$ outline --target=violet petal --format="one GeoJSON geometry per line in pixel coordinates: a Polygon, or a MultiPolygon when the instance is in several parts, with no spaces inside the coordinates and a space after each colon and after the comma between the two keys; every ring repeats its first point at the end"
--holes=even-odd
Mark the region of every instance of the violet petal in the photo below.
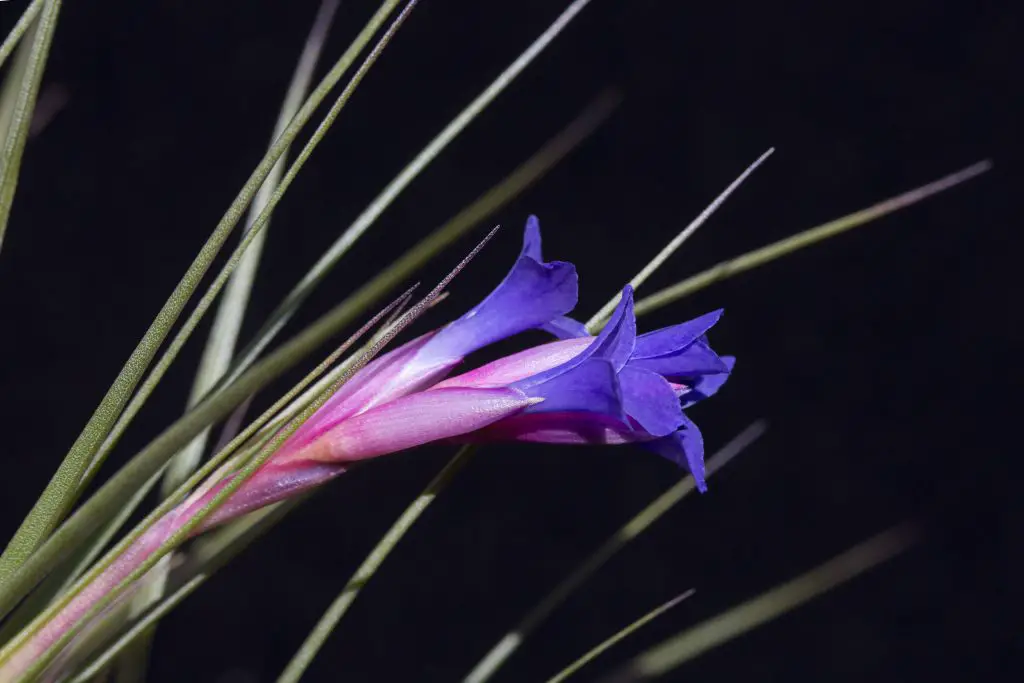
{"type": "Polygon", "coordinates": [[[649,434],[656,437],[663,437],[672,433],[679,428],[685,419],[676,393],[668,382],[658,374],[644,369],[627,365],[619,374],[623,407],[627,415],[634,420],[649,434]]]}
{"type": "Polygon", "coordinates": [[[584,324],[568,316],[560,316],[545,324],[539,328],[561,340],[577,338],[589,337],[590,335],[584,324]]]}
{"type": "Polygon", "coordinates": [[[688,378],[693,379],[705,375],[712,374],[729,373],[729,368],[715,352],[703,340],[698,339],[681,351],[651,358],[634,358],[630,360],[630,365],[655,372],[667,378],[688,378]]]}
{"type": "Polygon", "coordinates": [[[707,488],[705,479],[704,448],[702,436],[695,423],[684,415],[684,424],[681,429],[668,436],[642,444],[647,448],[687,469],[694,478],[696,486],[701,493],[706,492],[707,488]]]}
{"type": "Polygon", "coordinates": [[[522,252],[508,275],[486,299],[461,317],[440,330],[422,352],[434,358],[461,358],[476,350],[517,333],[540,326],[572,310],[577,302],[577,276],[575,268],[571,263],[556,261],[548,263],[539,260],[532,255],[539,254],[539,229],[534,221],[527,224],[522,252]]]}
{"type": "Polygon", "coordinates": [[[644,334],[637,337],[635,350],[633,354],[633,359],[651,358],[675,353],[687,347],[704,335],[711,327],[715,325],[724,313],[724,309],[719,309],[686,322],[644,334]]]}
{"type": "Polygon", "coordinates": [[[682,393],[683,408],[687,408],[697,402],[713,396],[724,384],[730,376],[735,364],[735,357],[722,355],[721,359],[728,368],[728,372],[704,375],[696,379],[692,386],[689,390],[682,393]]]}
{"type": "Polygon", "coordinates": [[[622,398],[615,370],[611,363],[605,359],[592,358],[563,373],[557,374],[541,382],[529,382],[515,383],[509,386],[519,389],[532,398],[542,398],[542,402],[529,406],[524,413],[557,412],[574,412],[595,413],[625,422],[626,416],[622,407],[622,398]]]}

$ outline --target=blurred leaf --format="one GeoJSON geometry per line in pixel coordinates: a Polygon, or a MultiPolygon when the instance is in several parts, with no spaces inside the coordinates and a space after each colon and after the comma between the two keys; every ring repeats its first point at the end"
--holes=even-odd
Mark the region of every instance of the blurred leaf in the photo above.
{"type": "MultiPolygon", "coordinates": [[[[255,278],[270,221],[269,214],[262,231],[252,240],[229,280],[216,312],[189,398],[188,407],[192,407],[217,383],[227,370],[234,355],[235,347],[255,278]]],[[[271,138],[271,143],[282,135],[288,123],[296,114],[309,89],[314,71],[340,0],[322,0],[290,83],[271,138]]],[[[172,461],[165,475],[162,490],[165,496],[187,478],[196,467],[206,444],[208,429],[198,436],[172,461]]],[[[249,232],[256,221],[269,204],[273,192],[279,184],[285,169],[285,162],[288,152],[286,148],[258,192],[249,210],[245,232],[249,232]]]]}
{"type": "MultiPolygon", "coordinates": [[[[245,254],[248,247],[261,233],[273,211],[313,151],[321,141],[356,89],[409,14],[416,2],[410,2],[393,22],[364,60],[280,181],[271,193],[266,205],[244,235],[236,248],[163,354],[115,424],[93,460],[82,485],[88,484],[90,476],[114,446],[168,369],[245,254]]],[[[348,50],[355,53],[359,37],[348,50]]]]}
{"type": "Polygon", "coordinates": [[[622,683],[653,678],[664,674],[708,651],[790,611],[829,590],[890,559],[904,551],[917,540],[918,534],[913,526],[904,524],[886,531],[856,546],[814,569],[755,598],[685,631],[640,655],[613,675],[601,680],[607,683],[622,683]]]}
{"type": "Polygon", "coordinates": [[[85,683],[100,673],[119,655],[145,633],[161,618],[194,591],[202,584],[204,579],[197,577],[174,592],[158,605],[148,612],[115,642],[76,676],[72,679],[72,683],[85,683]]]}
{"type": "Polygon", "coordinates": [[[670,610],[695,593],[692,588],[656,608],[630,624],[586,653],[567,667],[550,679],[546,683],[561,683],[588,663],[646,624],[670,610]]]}
{"type": "MultiPolygon", "coordinates": [[[[45,0],[30,5],[0,48],[0,65],[4,61],[21,39],[14,62],[4,81],[0,96],[0,204],[0,249],[3,242],[17,186],[21,163],[32,120],[32,116],[43,75],[62,0],[45,0]]],[[[0,556],[0,580],[4,577],[6,562],[0,556]]]]}
{"type": "Polygon", "coordinates": [[[335,627],[340,621],[360,592],[401,539],[444,487],[470,459],[476,448],[472,446],[464,446],[448,463],[417,498],[403,513],[365,559],[311,631],[278,679],[276,683],[297,683],[335,627]]]}
{"type": "MultiPolygon", "coordinates": [[[[307,496],[298,497],[262,508],[199,538],[189,552],[182,573],[190,577],[170,589],[170,595],[166,596],[117,640],[97,655],[72,679],[72,683],[85,683],[100,674],[114,659],[118,654],[144,634],[146,630],[198,589],[212,575],[253,540],[278,521],[300,500],[307,496]]],[[[172,584],[178,572],[172,572],[172,584]]]]}
{"type": "MultiPolygon", "coordinates": [[[[385,188],[355,220],[308,272],[275,310],[257,333],[254,340],[241,352],[230,376],[234,377],[257,358],[280,331],[303,302],[341,257],[366,231],[408,185],[543,51],[591,0],[575,0],[557,17],[555,21],[482,92],[445,127],[385,188]]],[[[424,261],[430,256],[425,252],[412,258],[424,261]]],[[[422,242],[415,249],[421,249],[429,239],[422,242]]]]}
{"type": "Polygon", "coordinates": [[[104,548],[108,546],[144,498],[149,490],[157,481],[159,475],[155,475],[133,495],[132,499],[107,524],[91,534],[85,542],[81,544],[76,552],[59,564],[46,578],[18,607],[7,619],[0,630],[0,645],[5,644],[49,604],[56,597],[69,588],[96,559],[104,548]]]}
{"type": "MultiPolygon", "coordinates": [[[[607,562],[631,541],[646,530],[696,488],[693,478],[688,475],[659,496],[622,527],[564,579],[547,595],[477,663],[471,672],[463,679],[463,683],[483,683],[491,679],[498,670],[529,636],[546,620],[548,616],[607,562]]],[[[759,421],[749,426],[720,449],[707,460],[706,473],[709,477],[755,442],[765,431],[766,423],[759,421]]]]}
{"type": "MultiPolygon", "coordinates": [[[[188,408],[193,407],[224,375],[230,364],[256,274],[270,219],[268,214],[263,230],[252,240],[227,283],[213,322],[188,401],[188,408]]],[[[271,143],[282,135],[308,93],[313,74],[340,0],[322,0],[285,96],[271,139],[271,143]]],[[[201,461],[209,431],[208,427],[172,459],[165,470],[161,487],[162,497],[167,497],[189,478],[201,461]]],[[[116,682],[125,683],[145,680],[148,653],[155,631],[155,619],[153,627],[133,645],[125,644],[116,667],[116,682]]],[[[143,579],[144,585],[133,599],[130,619],[142,613],[161,598],[166,582],[171,556],[168,562],[161,563],[143,579]]],[[[254,224],[268,207],[274,190],[279,186],[288,152],[287,148],[275,165],[250,206],[245,233],[250,232],[254,224]]]]}

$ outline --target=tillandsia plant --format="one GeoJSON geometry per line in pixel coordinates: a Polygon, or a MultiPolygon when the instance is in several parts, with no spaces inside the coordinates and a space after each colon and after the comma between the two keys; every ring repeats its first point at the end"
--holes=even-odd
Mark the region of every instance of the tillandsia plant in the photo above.
{"type": "MultiPolygon", "coordinates": [[[[555,324],[577,304],[576,271],[570,263],[541,261],[539,224],[533,217],[527,225],[522,254],[504,281],[480,304],[455,321],[377,358],[354,374],[276,448],[267,460],[191,532],[199,533],[333,479],[354,463],[443,439],[458,441],[518,440],[563,443],[644,443],[689,469],[699,488],[704,489],[703,444],[698,429],[681,408],[713,394],[724,382],[733,364],[716,356],[703,334],[716,322],[718,313],[637,337],[631,287],[627,286],[614,314],[600,334],[538,346],[442,381],[471,352],[524,330],[555,324]]],[[[17,676],[76,626],[92,608],[229,487],[237,475],[232,473],[206,485],[155,522],[114,561],[12,653],[0,670],[0,678],[17,676]]]]}
{"type": "MultiPolygon", "coordinates": [[[[495,230],[413,307],[411,289],[371,316],[368,312],[453,241],[485,221],[578,145],[609,115],[620,97],[613,90],[601,94],[580,116],[500,183],[305,329],[275,348],[272,341],[331,268],[406,186],[558,36],[589,3],[574,2],[398,175],[337,240],[241,350],[235,348],[271,214],[329,128],[418,4],[385,1],[318,85],[309,86],[337,1],[324,0],[297,68],[270,147],[164,306],[0,559],[0,682],[96,680],[115,670],[121,680],[143,680],[144,668],[130,666],[144,656],[160,619],[199,587],[211,574],[312,492],[363,462],[435,442],[460,447],[451,462],[392,527],[332,604],[278,680],[297,681],[358,593],[400,539],[477,448],[490,443],[607,445],[640,456],[663,457],[680,467],[685,477],[634,518],[550,594],[468,672],[465,681],[487,681],[559,603],[606,561],[692,490],[707,491],[709,476],[764,431],[759,422],[706,460],[703,435],[686,411],[719,391],[734,372],[735,358],[716,353],[712,340],[722,309],[646,332],[637,319],[719,280],[763,264],[933,195],[988,169],[984,162],[892,199],[736,258],[642,299],[636,291],[771,153],[758,159],[585,324],[575,318],[580,278],[571,262],[543,260],[539,219],[527,218],[520,252],[507,275],[479,303],[452,321],[391,348],[392,342],[443,298],[495,230]],[[218,296],[222,297],[187,411],[96,489],[90,486],[102,464],[218,296]],[[346,328],[360,321],[364,325],[257,418],[245,420],[251,399],[346,328]],[[170,333],[247,206],[251,212],[241,241],[170,341],[170,333]],[[290,146],[364,51],[365,55],[290,167],[283,164],[290,146]],[[476,363],[473,353],[531,330],[548,338],[489,362],[476,363]],[[158,483],[162,500],[127,532],[123,530],[158,483]],[[209,431],[223,423],[220,441],[208,450],[209,431]]],[[[914,528],[901,525],[726,615],[731,619],[696,627],[619,671],[622,681],[657,676],[900,552],[914,538],[914,528]]],[[[0,49],[0,67],[11,57],[0,102],[0,247],[4,234],[61,1],[32,0],[0,49]]],[[[563,680],[622,637],[681,601],[687,592],[633,624],[550,680],[563,680]]]]}

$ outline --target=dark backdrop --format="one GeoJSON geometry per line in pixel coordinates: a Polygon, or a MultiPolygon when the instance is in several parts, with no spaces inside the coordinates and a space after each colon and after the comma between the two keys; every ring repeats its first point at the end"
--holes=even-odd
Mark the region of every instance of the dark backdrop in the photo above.
{"type": "MultiPolygon", "coordinates": [[[[507,228],[453,287],[450,300],[419,325],[422,330],[456,315],[498,281],[518,248],[519,228],[529,212],[541,216],[549,256],[575,261],[581,274],[581,316],[586,317],[760,153],[773,144],[779,151],[650,283],[648,293],[727,257],[882,199],[986,157],[997,161],[994,173],[866,228],[709,289],[642,321],[656,327],[724,306],[728,313],[712,335],[717,349],[739,356],[737,372],[718,398],[692,411],[713,450],[757,417],[771,421],[769,435],[712,481],[710,494],[686,501],[585,585],[515,656],[500,680],[540,680],[654,605],[692,586],[697,596],[590,667],[591,678],[678,630],[793,576],[895,522],[917,518],[930,531],[925,545],[788,616],[703,657],[670,680],[1002,680],[1019,651],[1019,560],[1010,553],[1011,479],[998,463],[1017,454],[998,435],[1016,398],[996,392],[1012,382],[1018,305],[1008,186],[1019,109],[1019,11],[1012,2],[692,3],[596,0],[570,29],[410,187],[324,283],[289,330],[296,331],[526,158],[607,84],[621,88],[625,102],[602,129],[544,180],[493,218],[507,228]]],[[[0,267],[2,457],[0,535],[11,534],[160,305],[260,156],[316,2],[66,2],[45,82],[66,104],[30,144],[0,267]]],[[[457,680],[535,600],[622,523],[680,476],[670,464],[641,450],[510,446],[487,449],[438,500],[369,586],[309,671],[309,680],[457,680]]],[[[414,154],[556,16],[564,2],[489,3],[422,0],[276,213],[245,333],[250,333],[317,256],[414,154]]],[[[342,478],[308,503],[162,623],[151,680],[271,681],[371,545],[452,453],[438,446],[378,461],[342,478]]],[[[122,443],[115,464],[144,444],[182,408],[201,344],[192,342],[122,443]]],[[[343,2],[323,61],[334,60],[372,10],[373,2],[343,2]]],[[[432,283],[483,233],[483,226],[421,273],[432,283]]],[[[6,32],[25,0],[0,5],[6,32]]]]}

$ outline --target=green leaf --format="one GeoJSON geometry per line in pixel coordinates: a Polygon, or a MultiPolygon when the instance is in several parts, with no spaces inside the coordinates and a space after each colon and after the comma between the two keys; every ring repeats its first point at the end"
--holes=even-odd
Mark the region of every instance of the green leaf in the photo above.
{"type": "Polygon", "coordinates": [[[820,566],[753,599],[683,632],[640,655],[613,675],[603,679],[607,683],[643,680],[663,675],[698,656],[798,607],[823,593],[900,554],[918,540],[918,533],[912,525],[902,525],[886,531],[854,547],[820,566]]]}
{"type": "MultiPolygon", "coordinates": [[[[563,602],[631,541],[646,530],[696,488],[692,476],[686,476],[653,501],[623,526],[565,578],[547,595],[475,665],[471,672],[463,679],[464,683],[483,683],[491,678],[521,645],[547,618],[563,602]]],[[[707,460],[706,475],[710,476],[755,442],[765,431],[766,425],[762,420],[752,424],[731,440],[707,460]]]]}
{"type": "Polygon", "coordinates": [[[678,300],[708,286],[743,272],[766,264],[776,259],[830,238],[856,227],[863,225],[953,187],[985,172],[993,166],[987,159],[938,180],[864,209],[720,263],[711,268],[638,301],[635,308],[637,315],[655,310],[678,300]]]}
{"type": "Polygon", "coordinates": [[[204,581],[206,577],[197,577],[191,581],[175,591],[158,605],[149,611],[115,642],[76,676],[71,683],[85,683],[100,673],[141,636],[148,632],[159,620],[178,604],[195,591],[204,581]]]}
{"type": "MultiPolygon", "coordinates": [[[[270,222],[269,214],[262,231],[252,240],[226,285],[215,315],[188,401],[188,408],[193,407],[224,376],[230,365],[256,274],[270,222]]],[[[322,0],[287,91],[270,142],[281,136],[288,123],[296,114],[309,89],[314,72],[340,0],[322,0]]],[[[206,444],[207,430],[198,436],[172,461],[165,475],[162,490],[165,496],[187,478],[198,464],[206,444]]],[[[267,206],[285,171],[285,160],[289,152],[286,148],[257,194],[249,210],[245,232],[249,232],[267,206]]]]}
{"type": "Polygon", "coordinates": [[[254,340],[241,353],[231,376],[235,376],[256,359],[280,331],[299,307],[340,258],[367,230],[409,184],[537,57],[591,0],[575,0],[557,18],[552,24],[434,138],[379,194],[321,257],[275,310],[257,333],[254,340]]]}
{"type": "Polygon", "coordinates": [[[0,66],[1,68],[19,42],[22,37],[32,25],[32,23],[39,14],[47,0],[32,0],[21,16],[16,24],[0,46],[0,66]]]}
{"type": "MultiPolygon", "coordinates": [[[[7,75],[0,97],[0,206],[0,245],[1,249],[14,198],[23,155],[41,82],[61,5],[61,0],[45,0],[33,3],[26,9],[19,21],[0,47],[0,65],[6,59],[20,39],[24,37],[12,68],[7,75]]],[[[0,556],[0,579],[2,579],[5,564],[0,556]]]]}
{"type": "MultiPolygon", "coordinates": [[[[283,429],[257,445],[258,453],[244,464],[203,508],[197,512],[133,570],[129,576],[95,602],[84,616],[72,625],[38,657],[34,657],[25,670],[16,669],[11,672],[20,679],[32,677],[43,671],[55,655],[76,636],[78,632],[128,587],[146,573],[169,552],[186,540],[205,518],[222,504],[269,459],[281,444],[309,417],[319,409],[340,386],[369,361],[405,327],[418,318],[494,235],[496,228],[462,260],[427,296],[401,317],[383,337],[354,364],[348,373],[319,397],[283,429]]],[[[19,650],[50,620],[56,617],[69,602],[111,565],[140,535],[178,502],[174,497],[165,501],[66,593],[52,604],[0,652],[0,666],[16,657],[19,650]]],[[[208,463],[192,479],[197,479],[209,474],[205,469],[212,464],[208,463]]],[[[368,325],[359,332],[366,332],[368,325]]],[[[414,5],[411,1],[406,10],[414,5]]]]}
{"type": "MultiPolygon", "coordinates": [[[[118,420],[122,431],[128,422],[119,418],[129,397],[229,234],[281,155],[333,87],[397,5],[397,0],[385,0],[376,14],[303,105],[299,112],[258,165],[151,325],[34,507],[0,559],[0,591],[11,581],[13,572],[25,562],[47,537],[66,512],[84,484],[83,476],[96,470],[99,449],[105,440],[109,448],[117,439],[110,431],[118,420]]],[[[193,327],[213,299],[209,291],[196,309],[198,314],[190,318],[161,360],[169,364],[193,327]]],[[[255,224],[217,279],[221,285],[239,259],[244,248],[259,232],[255,224]]],[[[140,392],[151,391],[161,373],[159,366],[140,392]]],[[[330,113],[313,137],[322,136],[332,120],[330,113]]],[[[291,178],[286,177],[273,196],[279,199],[291,178]]],[[[305,159],[301,155],[292,168],[297,170],[305,159]]],[[[341,102],[347,101],[346,93],[342,93],[341,102]]],[[[0,598],[0,615],[5,612],[0,598]]],[[[372,64],[376,51],[367,61],[372,64]]],[[[136,401],[134,410],[142,405],[136,401]]],[[[264,211],[264,221],[270,212],[264,211]]],[[[306,155],[312,148],[307,144],[306,155]]]]}
{"type": "MultiPolygon", "coordinates": [[[[467,447],[460,450],[394,524],[360,566],[314,628],[281,675],[278,681],[298,681],[332,631],[354,601],[362,587],[377,570],[399,541],[418,519],[437,495],[472,456],[473,448],[467,447]]],[[[448,227],[475,223],[480,215],[493,210],[530,184],[592,132],[608,116],[620,99],[616,91],[605,91],[586,108],[582,114],[511,175],[449,222],[448,227]]],[[[405,255],[425,259],[422,248],[426,240],[405,255]]],[[[402,265],[404,257],[390,267],[402,265]]],[[[444,232],[447,228],[442,228],[433,235],[444,232]]]]}
{"type": "Polygon", "coordinates": [[[111,521],[93,533],[78,549],[72,556],[66,559],[46,577],[45,581],[30,594],[7,619],[0,630],[0,645],[5,644],[49,604],[54,599],[69,588],[89,567],[110,543],[145,497],[151,487],[156,484],[159,474],[149,479],[144,487],[140,488],[111,521]]]}
{"type": "Polygon", "coordinates": [[[586,653],[550,679],[546,683],[561,683],[594,659],[637,630],[656,618],[670,610],[694,594],[696,590],[690,589],[656,608],[630,624],[586,653]]]}
{"type": "MultiPolygon", "coordinates": [[[[104,443],[93,459],[87,474],[92,474],[114,446],[176,358],[178,354],[241,260],[250,244],[260,235],[273,211],[313,151],[321,141],[356,89],[409,14],[416,2],[409,2],[406,7],[392,23],[357,70],[271,194],[266,205],[243,236],[240,242],[170,344],[118,419],[104,443]]],[[[82,485],[88,484],[89,478],[85,476],[82,485]]],[[[348,51],[354,51],[357,40],[348,51]]]]}
{"type": "MultiPolygon", "coordinates": [[[[707,221],[710,217],[749,176],[775,151],[772,147],[745,169],[743,173],[737,178],[685,228],[658,253],[630,282],[633,289],[637,289],[668,260],[671,255],[699,228],[707,221]]],[[[592,333],[598,330],[611,314],[621,299],[621,292],[617,292],[586,324],[587,329],[592,333]]]]}
{"type": "MultiPolygon", "coordinates": [[[[269,213],[263,230],[252,240],[227,283],[215,316],[190,394],[188,408],[192,408],[221,378],[229,367],[252,288],[270,221],[269,213]]],[[[322,0],[289,85],[271,139],[271,145],[284,131],[307,96],[315,69],[340,0],[322,0]]],[[[189,478],[199,464],[206,445],[209,428],[202,432],[171,460],[164,472],[161,488],[162,497],[166,498],[189,478]]],[[[155,633],[155,624],[134,646],[126,647],[116,666],[116,683],[128,683],[145,680],[148,652],[155,633]]],[[[170,557],[143,579],[144,585],[132,599],[131,619],[161,599],[167,579],[167,572],[174,559],[170,557]]],[[[275,165],[250,206],[245,233],[249,233],[256,222],[267,208],[285,170],[287,148],[275,165]]],[[[139,491],[143,496],[148,486],[139,491]]]]}
{"type": "Polygon", "coordinates": [[[367,583],[401,539],[436,497],[471,458],[477,448],[465,445],[448,463],[409,507],[403,513],[365,559],[309,634],[277,680],[277,683],[297,683],[333,630],[355,600],[362,588],[367,583]]]}
{"type": "MultiPolygon", "coordinates": [[[[406,254],[400,261],[403,265],[378,278],[373,287],[373,299],[382,295],[395,284],[411,274],[413,270],[529,186],[587,137],[605,120],[620,100],[617,92],[609,89],[595,99],[575,120],[508,176],[406,254]]],[[[231,554],[268,528],[282,515],[282,508],[274,507],[275,513],[268,522],[258,513],[237,522],[229,528],[201,538],[188,556],[185,567],[174,572],[174,576],[185,576],[187,581],[201,574],[207,576],[231,554]],[[244,533],[244,538],[239,540],[234,537],[244,533]]],[[[253,434],[264,435],[270,430],[276,430],[308,403],[308,391],[322,391],[324,382],[335,381],[337,373],[347,371],[349,364],[343,364],[307,388],[320,372],[314,371],[282,398],[238,438],[244,440],[253,434]],[[274,415],[273,421],[266,422],[269,415],[274,415]]],[[[320,365],[324,367],[333,363],[332,357],[320,365]]],[[[362,308],[368,307],[370,300],[364,297],[362,308]]],[[[290,508],[294,502],[283,503],[290,508]]]]}
{"type": "Polygon", "coordinates": [[[287,514],[294,505],[307,496],[299,496],[288,500],[262,508],[199,538],[189,551],[183,569],[172,572],[170,594],[166,596],[117,640],[97,655],[72,679],[72,683],[84,683],[100,674],[122,651],[132,645],[154,624],[194,592],[222,566],[250,543],[287,514]],[[187,578],[176,582],[176,577],[183,573],[187,578]]]}
{"type": "Polygon", "coordinates": [[[0,619],[56,565],[88,540],[89,532],[113,518],[129,498],[153,476],[159,473],[169,459],[205,427],[224,418],[240,403],[299,362],[331,336],[347,325],[368,305],[364,297],[353,296],[341,303],[287,343],[254,365],[234,382],[202,402],[169,427],[134,457],[63,523],[29,559],[0,588],[0,619]]]}

